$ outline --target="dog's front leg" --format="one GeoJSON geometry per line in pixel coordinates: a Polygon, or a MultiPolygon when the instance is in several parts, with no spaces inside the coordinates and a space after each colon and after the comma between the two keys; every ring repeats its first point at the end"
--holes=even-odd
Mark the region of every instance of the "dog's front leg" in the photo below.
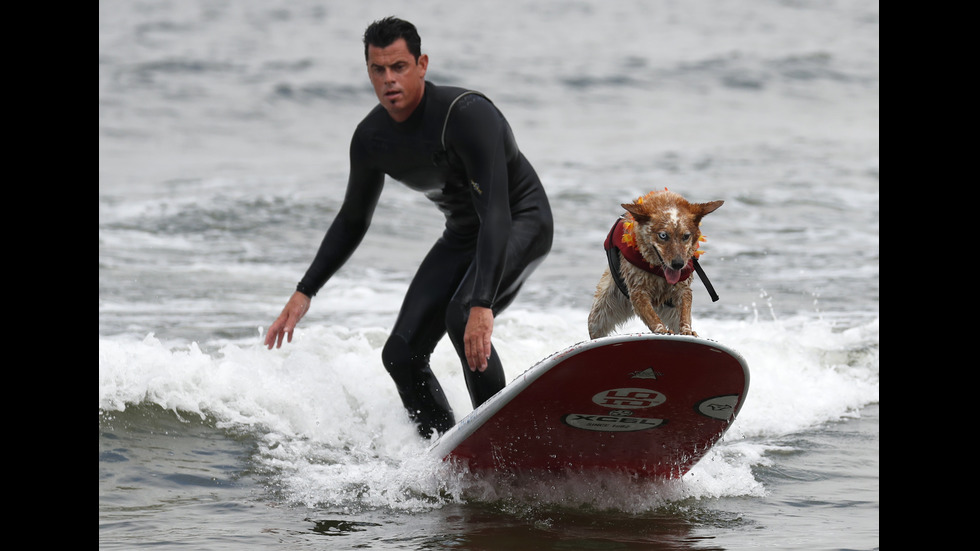
{"type": "Polygon", "coordinates": [[[653,333],[672,333],[672,331],[665,325],[652,306],[652,298],[648,293],[638,289],[631,289],[631,300],[634,311],[637,315],[647,326],[653,333]]]}
{"type": "Polygon", "coordinates": [[[697,333],[693,331],[692,324],[692,292],[689,282],[681,292],[679,310],[680,308],[679,334],[688,335],[698,337],[697,333]]]}

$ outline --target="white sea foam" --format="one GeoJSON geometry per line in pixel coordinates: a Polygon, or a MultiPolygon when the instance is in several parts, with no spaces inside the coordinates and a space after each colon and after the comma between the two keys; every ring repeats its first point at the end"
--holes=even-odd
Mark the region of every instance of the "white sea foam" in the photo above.
{"type": "MultiPolygon", "coordinates": [[[[701,320],[701,335],[726,344],[742,354],[750,368],[750,390],[738,419],[720,443],[681,482],[649,487],[645,500],[631,490],[629,501],[617,501],[600,491],[603,485],[627,484],[627,480],[583,478],[574,484],[562,484],[551,494],[547,481],[495,484],[447,476],[424,455],[425,445],[416,435],[378,358],[387,334],[383,327],[351,328],[318,325],[298,330],[293,343],[269,352],[257,340],[252,344],[227,344],[211,355],[196,345],[171,346],[151,336],[137,342],[125,339],[100,339],[100,409],[119,410],[136,403],[152,403],[181,413],[213,417],[221,428],[253,434],[261,445],[260,460],[280,472],[282,486],[298,504],[407,508],[430,507],[458,497],[533,493],[539,500],[631,509],[656,506],[669,499],[754,495],[763,491],[750,468],[766,461],[765,452],[779,440],[855,414],[864,406],[878,401],[878,322],[844,331],[810,320],[740,322],[701,320]]],[[[494,334],[510,380],[554,351],[583,340],[584,315],[576,312],[514,312],[500,321],[494,334]]],[[[436,351],[431,362],[459,419],[471,410],[457,358],[446,340],[436,351]]]]}

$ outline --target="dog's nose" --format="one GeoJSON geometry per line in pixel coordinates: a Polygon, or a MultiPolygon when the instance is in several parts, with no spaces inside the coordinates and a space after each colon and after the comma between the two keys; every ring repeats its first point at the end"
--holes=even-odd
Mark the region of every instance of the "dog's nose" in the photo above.
{"type": "Polygon", "coordinates": [[[685,267],[686,263],[684,260],[677,259],[673,259],[671,263],[671,268],[675,270],[681,270],[685,267]]]}

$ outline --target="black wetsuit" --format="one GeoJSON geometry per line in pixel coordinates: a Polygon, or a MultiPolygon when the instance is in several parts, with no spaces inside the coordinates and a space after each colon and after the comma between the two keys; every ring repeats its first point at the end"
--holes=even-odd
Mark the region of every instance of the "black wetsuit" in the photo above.
{"type": "Polygon", "coordinates": [[[383,363],[396,384],[403,403],[423,436],[447,430],[456,423],[450,405],[429,366],[430,355],[447,331],[460,358],[474,408],[505,386],[503,369],[495,349],[484,372],[470,372],[464,353],[463,334],[471,305],[491,308],[495,315],[511,303],[527,277],[551,250],[553,221],[546,193],[534,169],[520,152],[506,119],[484,96],[458,88],[436,86],[427,82],[421,103],[408,120],[397,124],[379,104],[357,127],[350,146],[351,171],[343,206],[322,241],[315,259],[296,289],[312,297],[353,253],[366,232],[387,175],[424,194],[446,214],[445,229],[420,266],[408,290],[392,332],[382,352],[383,363]]]}

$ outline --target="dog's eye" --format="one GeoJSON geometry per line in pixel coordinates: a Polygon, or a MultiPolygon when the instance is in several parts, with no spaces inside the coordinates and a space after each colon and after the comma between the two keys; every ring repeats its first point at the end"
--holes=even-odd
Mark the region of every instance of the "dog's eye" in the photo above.
{"type": "Polygon", "coordinates": [[[666,241],[668,238],[668,233],[664,231],[662,231],[657,234],[660,239],[666,241]]]}
{"type": "Polygon", "coordinates": [[[684,235],[683,233],[682,239],[683,241],[687,241],[691,238],[691,234],[689,233],[685,233],[684,235]]]}

